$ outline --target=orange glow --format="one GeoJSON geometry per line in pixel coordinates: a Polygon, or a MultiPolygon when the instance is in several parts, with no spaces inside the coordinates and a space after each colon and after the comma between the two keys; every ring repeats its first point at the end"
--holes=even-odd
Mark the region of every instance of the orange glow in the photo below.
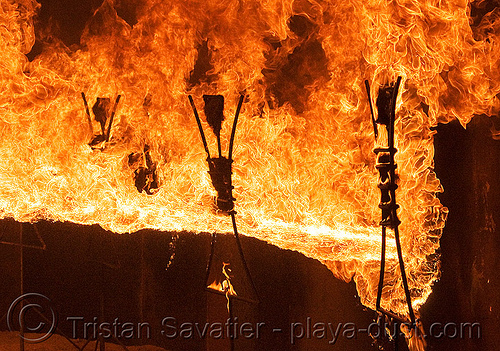
{"type": "Polygon", "coordinates": [[[225,278],[221,281],[215,281],[210,284],[207,288],[215,290],[224,293],[226,297],[227,301],[227,307],[228,313],[230,310],[230,296],[238,296],[231,282],[231,277],[229,276],[230,268],[225,269],[230,264],[223,262],[222,273],[225,278]]]}
{"type": "Polygon", "coordinates": [[[223,264],[222,273],[224,277],[224,278],[221,282],[215,281],[211,283],[208,287],[208,288],[219,291],[225,293],[227,298],[230,295],[236,296],[237,294],[232,285],[230,280],[231,280],[229,275],[227,270],[230,270],[225,268],[230,264],[224,262],[223,264]]]}
{"type": "MultiPolygon", "coordinates": [[[[165,231],[232,232],[230,219],[213,213],[212,197],[215,193],[207,173],[206,158],[187,97],[191,93],[200,107],[203,94],[224,94],[226,105],[222,136],[228,136],[240,92],[246,96],[240,116],[234,149],[233,180],[240,233],[258,238],[282,248],[296,250],[327,265],[337,278],[356,281],[362,303],[373,308],[375,303],[380,253],[380,216],[373,132],[363,80],[368,79],[372,87],[403,77],[397,105],[396,139],[399,188],[397,193],[403,250],[415,310],[425,302],[440,271],[436,251],[447,212],[435,195],[443,190],[433,170],[433,125],[457,118],[465,125],[475,114],[499,112],[499,22],[494,14],[485,17],[474,33],[470,27],[468,1],[363,0],[329,1],[144,0],[133,27],[117,15],[112,0],[105,0],[87,25],[79,46],[69,48],[48,34],[43,51],[32,63],[25,58],[35,42],[33,19],[39,6],[34,0],[2,1],[0,8],[0,215],[22,221],[50,220],[99,225],[116,233],[130,233],[147,227],[165,231]],[[92,132],[80,93],[84,92],[91,109],[99,97],[112,101],[120,94],[109,141],[93,149],[89,145],[100,125],[91,119],[92,132]],[[205,44],[210,70],[194,78],[193,70],[205,44]],[[137,171],[144,177],[144,191],[139,192],[133,178],[137,171]]],[[[389,236],[387,274],[382,307],[405,315],[406,307],[398,271],[394,242],[389,236]]],[[[216,150],[215,138],[208,138],[210,150],[216,150]]]]}

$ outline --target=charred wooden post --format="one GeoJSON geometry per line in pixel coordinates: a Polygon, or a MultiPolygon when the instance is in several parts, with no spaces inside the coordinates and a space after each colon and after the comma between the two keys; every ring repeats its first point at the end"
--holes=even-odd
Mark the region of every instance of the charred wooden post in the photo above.
{"type": "Polygon", "coordinates": [[[387,132],[387,145],[382,147],[375,148],[374,151],[377,155],[377,160],[376,167],[379,173],[379,181],[378,186],[381,192],[381,200],[378,207],[382,210],[382,217],[380,224],[382,227],[382,241],[380,274],[377,294],[376,309],[385,315],[400,321],[407,322],[396,314],[386,310],[381,307],[382,292],[384,284],[385,263],[386,255],[386,239],[387,227],[394,231],[399,264],[401,272],[403,287],[404,287],[408,311],[412,327],[415,327],[415,315],[412,306],[411,297],[404,265],[399,234],[399,227],[400,221],[397,215],[397,210],[399,206],[396,201],[397,176],[395,171],[397,167],[394,157],[397,150],[394,146],[394,127],[396,115],[396,102],[401,79],[399,76],[396,83],[385,85],[379,88],[378,96],[376,101],[377,113],[377,119],[373,114],[373,110],[369,84],[367,80],[365,83],[370,101],[370,107],[372,114],[372,118],[376,139],[378,136],[378,125],[386,128],[387,132]]]}
{"type": "Polygon", "coordinates": [[[128,166],[134,169],[134,183],[137,189],[140,193],[144,192],[149,195],[153,195],[159,187],[159,181],[157,171],[157,163],[153,161],[150,152],[150,146],[145,144],[142,152],[135,152],[128,155],[128,166]]]}

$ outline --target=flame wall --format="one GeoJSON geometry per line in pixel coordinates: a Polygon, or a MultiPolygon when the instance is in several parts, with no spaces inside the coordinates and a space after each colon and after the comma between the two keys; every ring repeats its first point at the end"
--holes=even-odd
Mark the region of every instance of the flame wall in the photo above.
{"type": "MultiPolygon", "coordinates": [[[[99,225],[120,234],[146,229],[231,232],[229,219],[215,214],[212,207],[213,190],[208,176],[205,155],[186,95],[191,93],[200,109],[203,94],[223,94],[226,99],[226,123],[221,134],[228,137],[238,95],[245,94],[234,150],[234,182],[240,231],[286,249],[296,250],[325,263],[339,279],[355,279],[363,302],[373,307],[379,268],[379,198],[371,122],[363,80],[369,79],[373,87],[403,77],[402,91],[399,96],[396,135],[400,213],[403,250],[416,309],[425,301],[439,272],[437,250],[447,211],[435,196],[442,189],[433,169],[433,125],[457,118],[465,125],[474,114],[499,112],[498,10],[471,19],[471,10],[487,6],[482,1],[471,5],[464,1],[246,1],[104,1],[86,25],[78,45],[68,47],[58,38],[56,25],[41,27],[35,32],[34,22],[41,5],[31,0],[1,0],[0,15],[0,127],[0,215],[22,221],[45,219],[99,225]],[[99,96],[113,99],[122,94],[109,142],[100,150],[92,150],[87,143],[92,139],[80,93],[84,92],[92,105],[99,96]],[[137,192],[128,158],[131,153],[141,153],[148,144],[152,161],[156,162],[160,188],[152,195],[137,192]],[[133,21],[126,22],[115,10],[126,5],[133,8],[133,21]],[[26,58],[36,39],[43,44],[42,52],[31,61],[26,58]]],[[[390,240],[384,306],[404,315],[405,303],[396,262],[395,247],[390,240]]],[[[215,152],[215,138],[209,138],[209,147],[215,152]]]]}

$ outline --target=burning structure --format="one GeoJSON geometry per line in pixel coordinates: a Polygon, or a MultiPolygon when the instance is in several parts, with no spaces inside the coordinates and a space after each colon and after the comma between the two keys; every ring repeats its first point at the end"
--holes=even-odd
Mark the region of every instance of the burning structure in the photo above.
{"type": "MultiPolygon", "coordinates": [[[[233,154],[233,184],[241,233],[284,249],[295,250],[326,265],[338,279],[355,281],[363,305],[375,309],[380,275],[380,214],[373,124],[370,118],[370,102],[364,86],[367,79],[375,102],[380,87],[401,80],[395,103],[394,143],[397,151],[398,199],[402,251],[409,289],[404,288],[394,237],[388,230],[384,287],[381,293],[381,307],[402,317],[408,316],[406,289],[416,312],[425,303],[439,274],[439,242],[448,212],[436,196],[443,190],[434,171],[434,127],[457,118],[464,126],[477,114],[498,114],[500,86],[498,7],[484,1],[346,1],[338,3],[306,0],[226,1],[103,0],[80,29],[74,28],[79,41],[70,43],[55,19],[42,23],[36,15],[47,5],[31,0],[3,1],[0,10],[1,73],[0,216],[23,222],[46,220],[98,225],[115,233],[131,233],[144,229],[178,232],[232,232],[231,220],[214,210],[212,197],[216,196],[205,162],[205,157],[187,95],[200,102],[203,96],[225,96],[227,117],[241,112],[233,154]]],[[[219,125],[218,140],[207,140],[209,149],[221,151],[220,135],[230,135],[231,123],[219,125]]],[[[200,115],[207,130],[209,113],[200,115]]]]}

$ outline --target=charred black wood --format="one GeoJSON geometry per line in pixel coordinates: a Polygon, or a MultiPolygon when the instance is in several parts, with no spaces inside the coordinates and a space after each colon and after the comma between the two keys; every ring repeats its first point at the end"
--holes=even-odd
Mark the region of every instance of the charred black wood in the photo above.
{"type": "Polygon", "coordinates": [[[386,227],[393,229],[401,223],[397,216],[397,210],[399,206],[396,202],[395,195],[395,191],[398,187],[397,182],[397,177],[395,173],[397,166],[394,162],[394,156],[397,150],[394,148],[377,148],[373,150],[377,155],[377,160],[376,167],[379,173],[379,178],[378,187],[381,192],[381,200],[378,207],[382,210],[382,219],[379,224],[386,227]]]}
{"type": "Polygon", "coordinates": [[[118,95],[113,106],[109,98],[102,98],[98,97],[92,108],[92,112],[94,116],[94,120],[98,122],[100,126],[100,133],[96,135],[94,133],[92,123],[92,118],[87,100],[85,94],[81,93],[83,99],[86,113],[88,119],[89,127],[92,138],[88,144],[93,149],[99,149],[102,143],[109,141],[112,124],[121,95],[118,95]]]}
{"type": "Polygon", "coordinates": [[[378,113],[376,123],[387,126],[389,126],[391,122],[391,116],[393,112],[392,109],[392,102],[395,97],[395,88],[394,84],[387,84],[379,88],[378,95],[376,102],[377,109],[378,113]]]}
{"type": "Polygon", "coordinates": [[[223,115],[224,107],[224,97],[221,95],[202,95],[205,103],[204,108],[204,112],[207,118],[207,122],[210,126],[217,137],[220,136],[221,127],[224,119],[224,113],[223,115]]]}
{"type": "Polygon", "coordinates": [[[229,148],[229,152],[228,157],[231,161],[232,159],[232,155],[236,130],[238,120],[242,105],[244,97],[243,95],[240,95],[240,97],[236,111],[235,116],[233,123],[233,126],[230,139],[229,148]]]}
{"type": "Polygon", "coordinates": [[[89,143],[89,147],[90,145],[92,148],[96,147],[96,148],[106,140],[105,136],[101,134],[97,134],[99,135],[95,135],[89,143]]]}
{"type": "Polygon", "coordinates": [[[208,172],[211,178],[212,184],[217,192],[216,205],[218,209],[224,212],[229,213],[234,210],[234,201],[236,200],[232,195],[233,186],[232,185],[232,160],[224,157],[219,157],[217,158],[208,158],[207,161],[209,166],[209,170],[208,172]]]}
{"type": "Polygon", "coordinates": [[[220,134],[222,123],[224,119],[223,111],[224,109],[224,97],[221,95],[204,95],[203,98],[205,103],[204,110],[208,123],[212,129],[217,139],[219,157],[210,157],[210,153],[206,139],[196,107],[192,98],[192,96],[188,96],[196,119],[204,147],[207,154],[207,161],[209,168],[209,173],[213,185],[218,194],[215,200],[216,208],[224,213],[231,214],[234,210],[234,201],[236,200],[232,195],[233,186],[232,183],[232,152],[237,123],[243,100],[243,95],[240,97],[233,123],[229,146],[229,157],[222,156],[220,134]]]}
{"type": "Polygon", "coordinates": [[[150,149],[148,145],[145,145],[143,152],[131,153],[128,158],[128,163],[130,167],[135,168],[134,173],[134,183],[137,189],[140,193],[144,192],[149,195],[153,195],[159,187],[159,182],[157,172],[157,165],[152,159],[150,153],[150,149]]]}
{"type": "Polygon", "coordinates": [[[212,129],[217,139],[219,157],[222,157],[221,143],[220,134],[222,123],[224,119],[224,113],[223,115],[224,105],[224,97],[221,95],[202,95],[205,103],[204,108],[204,112],[208,123],[212,129]]]}
{"type": "Polygon", "coordinates": [[[373,106],[370,90],[370,88],[368,80],[365,80],[365,85],[367,92],[369,103],[371,118],[374,130],[375,139],[379,138],[378,137],[378,131],[377,124],[375,120],[373,106]]]}
{"type": "Polygon", "coordinates": [[[188,81],[188,85],[190,89],[195,87],[203,83],[209,84],[217,79],[217,74],[214,74],[214,67],[212,63],[212,52],[208,45],[208,40],[204,40],[197,48],[197,58],[192,71],[190,73],[188,81]]]}
{"type": "Polygon", "coordinates": [[[98,97],[95,104],[93,105],[92,110],[95,120],[100,123],[101,129],[101,134],[104,135],[106,130],[106,123],[110,115],[111,106],[111,102],[109,98],[100,98],[98,97]]]}
{"type": "Polygon", "coordinates": [[[195,116],[202,141],[205,150],[208,158],[210,158],[210,153],[208,147],[208,146],[204,132],[201,124],[201,120],[199,116],[198,112],[191,95],[188,96],[188,97],[195,116]]]}

